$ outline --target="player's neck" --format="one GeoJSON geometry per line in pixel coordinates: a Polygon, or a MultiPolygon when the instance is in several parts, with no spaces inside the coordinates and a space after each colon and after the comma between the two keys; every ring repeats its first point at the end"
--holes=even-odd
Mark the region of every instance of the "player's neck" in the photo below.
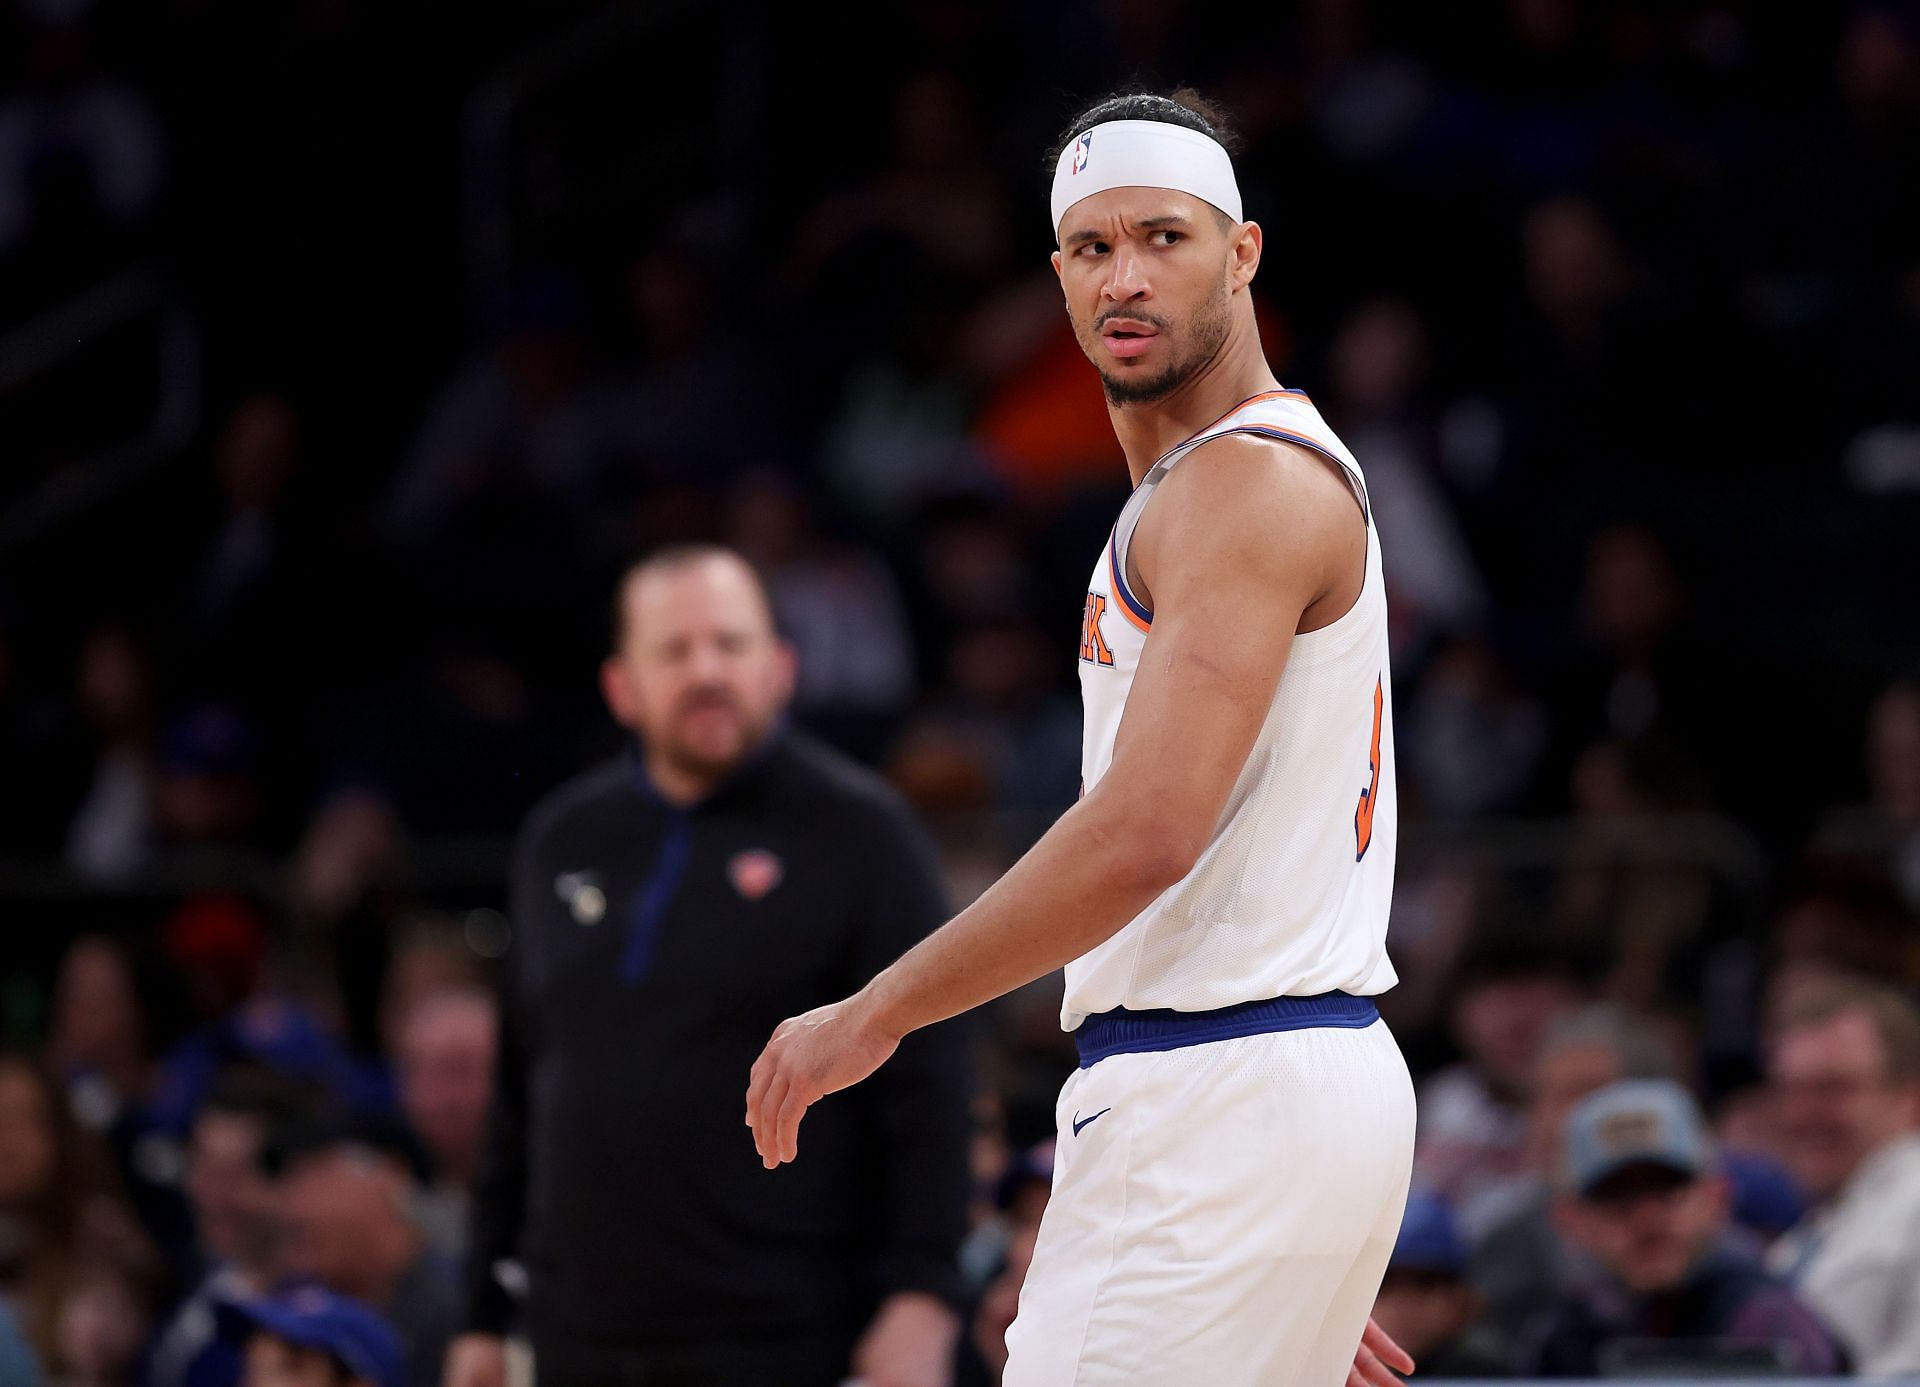
{"type": "Polygon", "coordinates": [[[1168,451],[1220,419],[1242,401],[1279,385],[1265,359],[1256,333],[1236,334],[1223,350],[1168,395],[1148,403],[1107,405],[1114,430],[1125,454],[1132,483],[1137,487],[1156,461],[1168,451]]]}

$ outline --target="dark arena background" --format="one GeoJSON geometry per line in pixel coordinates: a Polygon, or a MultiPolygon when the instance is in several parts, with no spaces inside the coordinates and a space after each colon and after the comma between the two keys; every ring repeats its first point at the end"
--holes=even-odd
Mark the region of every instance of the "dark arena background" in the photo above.
{"type": "MultiPolygon", "coordinates": [[[[866,10],[779,4],[432,6],[352,0],[6,0],[0,56],[0,1383],[204,1384],[162,1351],[208,1277],[252,1239],[256,1283],[297,1272],[379,1305],[353,1271],[272,1251],[375,1239],[331,1194],[300,1208],[298,1131],[323,1118],[404,1159],[403,1235],[426,1247],[400,1325],[417,1387],[464,1321],[465,1207],[483,1152],[494,1017],[429,1028],[436,1003],[489,996],[516,955],[510,849],[524,816],[554,785],[624,746],[598,688],[615,581],[635,555],[681,540],[730,544],[759,567],[799,663],[792,721],[885,776],[933,834],[954,903],[973,899],[1076,798],[1081,774],[1075,650],[1087,573],[1129,488],[1123,459],[1050,271],[1049,174],[1063,123],[1106,91],[1194,86],[1233,117],[1247,215],[1266,229],[1256,309],[1274,371],[1313,399],[1368,469],[1387,572],[1402,837],[1389,947],[1402,982],[1380,1002],[1420,1085],[1419,1237],[1395,1276],[1477,1375],[1554,1372],[1533,1350],[1556,1290],[1559,1122],[1590,1087],[1661,1073],[1702,1105],[1733,1206],[1723,1236],[1755,1264],[1822,1207],[1802,1147],[1905,1103],[1892,1142],[1914,1145],[1920,1062],[1887,1027],[1863,1071],[1783,1079],[1772,1042],[1814,995],[1920,1000],[1920,11],[1910,4],[1581,3],[914,3],[866,10]],[[236,1160],[211,1149],[205,1104],[238,1075],[276,1093],[236,1160]]],[[[969,1224],[960,1250],[951,1384],[994,1383],[1050,1159],[1054,1092],[1074,1063],[1054,977],[995,1004],[975,1027],[969,1224]]],[[[1710,1340],[1594,1361],[1668,1374],[1801,1371],[1792,1354],[1710,1340]]],[[[1920,1323],[1913,1240],[1886,1313],[1920,1323]]],[[[1885,1216],[1920,1231],[1920,1185],[1907,1178],[1885,1216]]]]}

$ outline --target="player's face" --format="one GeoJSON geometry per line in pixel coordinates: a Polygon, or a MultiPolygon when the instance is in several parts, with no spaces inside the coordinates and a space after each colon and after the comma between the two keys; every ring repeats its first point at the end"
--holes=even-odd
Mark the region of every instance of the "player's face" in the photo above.
{"type": "Polygon", "coordinates": [[[1726,1186],[1716,1178],[1692,1179],[1652,1166],[1630,1168],[1602,1183],[1590,1196],[1571,1200],[1563,1213],[1563,1228],[1627,1289],[1636,1294],[1651,1294],[1678,1288],[1723,1227],[1726,1215],[1726,1186]]]}
{"type": "Polygon", "coordinates": [[[1221,352],[1232,327],[1233,294],[1251,280],[1258,253],[1257,228],[1221,225],[1218,213],[1203,200],[1168,189],[1113,188],[1072,205],[1060,226],[1061,248],[1053,258],[1080,346],[1097,368],[1110,403],[1149,403],[1169,395],[1221,352]]]}
{"type": "Polygon", "coordinates": [[[784,707],[792,691],[792,655],[776,635],[763,596],[749,571],[739,561],[717,557],[632,577],[623,595],[624,641],[607,665],[602,682],[616,717],[645,741],[651,753],[665,757],[691,774],[705,778],[725,773],[759,743],[784,707]]]}

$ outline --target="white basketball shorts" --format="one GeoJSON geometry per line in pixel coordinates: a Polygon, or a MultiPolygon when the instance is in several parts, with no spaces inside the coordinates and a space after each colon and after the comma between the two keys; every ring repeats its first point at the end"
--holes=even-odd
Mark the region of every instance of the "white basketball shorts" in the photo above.
{"type": "Polygon", "coordinates": [[[1007,1387],[1339,1387],[1348,1372],[1399,1228],[1410,1176],[1415,1120],[1413,1087],[1398,1046],[1367,1000],[1332,995],[1249,1004],[1254,1010],[1299,1002],[1298,1027],[1193,1041],[1218,1014],[1137,1013],[1177,1021],[1106,1027],[1106,1047],[1087,1039],[1104,1017],[1089,1018],[1079,1034],[1083,1059],[1059,1095],[1053,1190],[1008,1340],[1007,1387]]]}

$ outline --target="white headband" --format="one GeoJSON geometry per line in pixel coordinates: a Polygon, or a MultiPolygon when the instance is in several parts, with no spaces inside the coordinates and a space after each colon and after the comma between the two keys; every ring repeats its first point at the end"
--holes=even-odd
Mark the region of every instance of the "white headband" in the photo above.
{"type": "Polygon", "coordinates": [[[1060,153],[1052,186],[1051,207],[1056,236],[1067,210],[1084,198],[1118,187],[1142,186],[1175,189],[1203,199],[1238,222],[1242,219],[1242,203],[1229,154],[1214,138],[1184,127],[1154,120],[1120,120],[1100,124],[1083,133],[1060,153]]]}

